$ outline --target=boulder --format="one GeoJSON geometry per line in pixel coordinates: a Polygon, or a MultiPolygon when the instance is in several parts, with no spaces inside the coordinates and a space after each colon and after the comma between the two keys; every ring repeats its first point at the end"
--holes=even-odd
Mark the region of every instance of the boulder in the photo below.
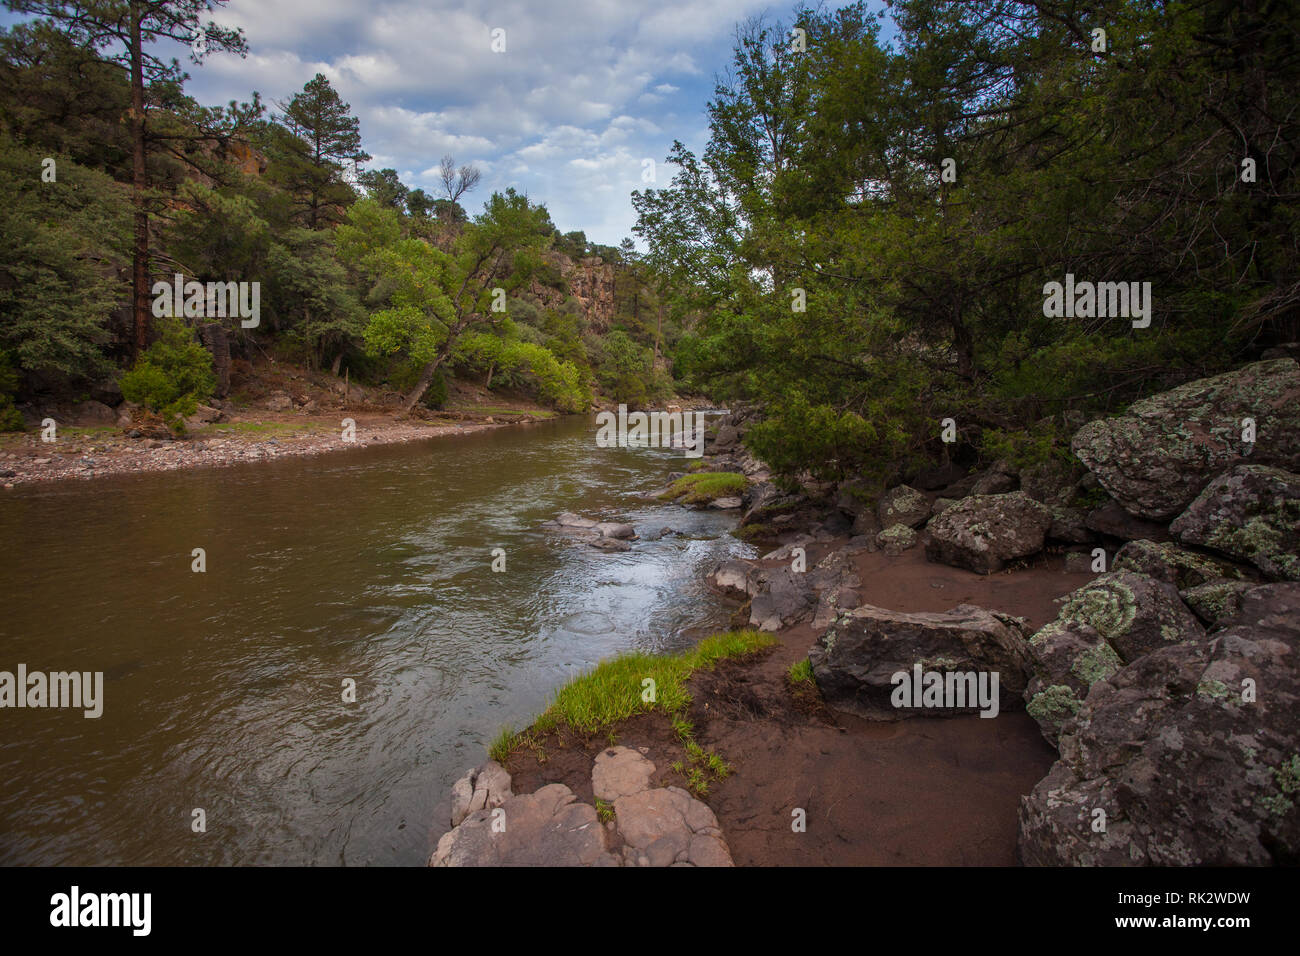
{"type": "Polygon", "coordinates": [[[1014,470],[1005,460],[999,460],[978,477],[971,488],[970,494],[983,496],[1004,494],[1017,490],[1019,482],[1014,470]]]}
{"type": "Polygon", "coordinates": [[[614,808],[618,829],[625,842],[623,853],[625,865],[656,866],[684,865],[729,867],[734,865],[715,816],[707,806],[679,787],[645,789],[614,800],[614,808]]]}
{"type": "Polygon", "coordinates": [[[1300,859],[1300,648],[1300,584],[1286,583],[1257,587],[1245,595],[1236,622],[1207,642],[1176,644],[1151,652],[1095,684],[1075,716],[1062,729],[1059,760],[1020,805],[1018,850],[1025,865],[1176,866],[1224,866],[1295,865],[1300,859]]]}
{"type": "Polygon", "coordinates": [[[618,522],[599,522],[594,526],[594,530],[604,537],[623,540],[636,538],[635,529],[631,524],[618,522]]]}
{"type": "Polygon", "coordinates": [[[1173,585],[1182,590],[1220,579],[1238,579],[1242,577],[1241,572],[1228,564],[1170,543],[1161,543],[1140,539],[1125,544],[1116,555],[1111,569],[1136,571],[1173,585]]]}
{"type": "Polygon", "coordinates": [[[1111,501],[1089,512],[1084,522],[1085,528],[1094,532],[1123,540],[1145,539],[1155,541],[1167,541],[1172,536],[1164,525],[1135,516],[1124,510],[1118,503],[1111,501]]]}
{"type": "Polygon", "coordinates": [[[88,400],[75,405],[72,410],[72,420],[85,425],[114,425],[117,420],[117,415],[114,410],[104,403],[92,400],[88,400]]]}
{"type": "Polygon", "coordinates": [[[277,391],[268,396],[263,403],[264,407],[268,410],[273,412],[288,411],[293,407],[293,402],[291,397],[287,392],[281,391],[277,391]]]}
{"type": "Polygon", "coordinates": [[[920,527],[930,516],[932,507],[928,498],[922,493],[907,485],[902,485],[889,490],[881,497],[877,507],[877,514],[881,526],[887,529],[894,525],[900,524],[910,528],[920,527]]]}
{"type": "Polygon", "coordinates": [[[596,756],[592,775],[593,793],[597,799],[612,803],[621,797],[638,793],[648,788],[656,769],[654,764],[638,750],[624,746],[607,747],[596,756]]]}
{"type": "Polygon", "coordinates": [[[916,545],[917,535],[912,528],[904,524],[894,524],[879,532],[876,536],[876,544],[891,556],[897,556],[916,545]]]}
{"type": "Polygon", "coordinates": [[[1051,512],[1043,505],[1020,492],[1006,494],[969,497],[952,506],[930,521],[926,553],[929,560],[969,569],[986,575],[1001,570],[1007,561],[1033,554],[1042,549],[1052,519],[1051,512]]]}
{"type": "Polygon", "coordinates": [[[759,592],[760,580],[758,571],[748,562],[738,559],[728,559],[723,561],[705,577],[708,584],[728,597],[741,600],[747,600],[759,592]]]}
{"type": "Polygon", "coordinates": [[[1239,466],[1211,482],[1169,528],[1182,542],[1204,546],[1253,565],[1271,580],[1300,580],[1300,475],[1274,467],[1253,464],[1239,466]]]}
{"type": "Polygon", "coordinates": [[[1216,580],[1180,591],[1180,595],[1186,604],[1207,627],[1216,629],[1225,626],[1236,618],[1240,611],[1244,595],[1259,585],[1255,582],[1240,580],[1216,580]]]}
{"type": "Polygon", "coordinates": [[[809,652],[814,677],[828,705],[870,718],[891,719],[916,715],[942,717],[978,711],[978,706],[901,709],[895,708],[891,699],[897,683],[892,677],[901,672],[911,675],[915,665],[920,664],[923,672],[998,673],[1000,709],[1023,708],[1022,694],[1027,684],[1029,662],[1026,626],[1018,619],[970,605],[960,605],[944,613],[906,613],[865,605],[842,612],[809,652]]]}
{"type": "Polygon", "coordinates": [[[511,796],[498,808],[485,808],[469,813],[460,824],[441,837],[430,861],[430,866],[573,866],[618,865],[619,859],[606,850],[605,833],[594,807],[578,802],[575,794],[564,784],[550,784],[531,794],[511,796]]]}
{"type": "Polygon", "coordinates": [[[1096,534],[1087,527],[1087,513],[1080,509],[1058,504],[1048,504],[1052,519],[1047,535],[1049,539],[1075,544],[1087,544],[1096,540],[1096,534]]]}
{"type": "Polygon", "coordinates": [[[814,609],[814,597],[811,587],[802,574],[797,574],[786,568],[778,568],[769,572],[760,592],[752,598],[750,612],[750,625],[764,631],[775,631],[808,617],[814,609]]]}
{"type": "Polygon", "coordinates": [[[1175,644],[1204,642],[1206,631],[1186,607],[1173,585],[1133,571],[1114,571],[1100,576],[1067,597],[1056,619],[1037,631],[1028,641],[1033,675],[1026,689],[1026,709],[1049,741],[1055,742],[1063,725],[1076,713],[1093,685],[1147,653],[1175,644]]]}
{"type": "Polygon", "coordinates": [[[1135,516],[1165,521],[1181,513],[1215,477],[1246,461],[1300,471],[1300,364],[1289,358],[1254,363],[1229,373],[1194,381],[1133,404],[1124,416],[1089,422],[1074,435],[1071,448],[1117,502],[1135,516]],[[1243,442],[1243,419],[1254,419],[1258,442],[1243,442]]]}
{"type": "Polygon", "coordinates": [[[478,768],[469,771],[453,785],[452,792],[450,826],[455,828],[473,811],[485,809],[493,809],[501,805],[512,795],[510,775],[496,761],[489,761],[478,768]]]}

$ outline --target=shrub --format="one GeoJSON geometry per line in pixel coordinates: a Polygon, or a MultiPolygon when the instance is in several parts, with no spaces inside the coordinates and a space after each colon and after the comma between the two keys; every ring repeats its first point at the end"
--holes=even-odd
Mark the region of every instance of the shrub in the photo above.
{"type": "Polygon", "coordinates": [[[184,419],[196,411],[199,401],[210,396],[216,384],[209,352],[198,342],[189,328],[177,319],[158,319],[156,326],[162,334],[139,358],[133,368],[122,376],[120,386],[124,397],[158,414],[177,434],[185,431],[184,419]]]}

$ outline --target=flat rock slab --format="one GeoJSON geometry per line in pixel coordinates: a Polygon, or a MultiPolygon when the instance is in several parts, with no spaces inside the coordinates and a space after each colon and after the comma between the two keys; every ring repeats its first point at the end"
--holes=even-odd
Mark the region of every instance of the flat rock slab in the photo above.
{"type": "Polygon", "coordinates": [[[563,784],[550,784],[531,794],[510,797],[499,808],[479,810],[469,814],[461,824],[440,839],[430,861],[430,866],[618,866],[619,860],[605,848],[605,832],[593,807],[578,802],[575,794],[563,784]]]}
{"type": "Polygon", "coordinates": [[[621,797],[633,795],[649,788],[651,779],[656,769],[654,764],[636,749],[623,746],[614,746],[606,749],[596,756],[592,777],[593,791],[596,798],[613,803],[621,797]]]}
{"type": "Polygon", "coordinates": [[[679,787],[647,789],[618,799],[614,805],[618,828],[626,843],[623,852],[625,865],[654,866],[688,865],[699,866],[732,866],[733,862],[712,810],[679,787]]]}

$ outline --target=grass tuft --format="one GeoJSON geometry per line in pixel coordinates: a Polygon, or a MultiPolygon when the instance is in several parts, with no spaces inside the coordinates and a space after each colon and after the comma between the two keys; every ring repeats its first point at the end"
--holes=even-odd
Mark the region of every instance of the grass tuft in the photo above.
{"type": "Polygon", "coordinates": [[[747,484],[747,480],[743,474],[731,472],[698,472],[685,475],[675,481],[660,497],[667,500],[681,499],[687,504],[706,503],[722,497],[741,496],[747,484]]]}

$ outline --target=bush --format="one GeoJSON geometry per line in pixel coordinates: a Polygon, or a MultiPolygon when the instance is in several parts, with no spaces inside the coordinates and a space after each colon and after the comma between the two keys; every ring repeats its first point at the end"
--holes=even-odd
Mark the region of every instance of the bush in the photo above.
{"type": "Polygon", "coordinates": [[[158,414],[177,434],[185,431],[184,418],[195,413],[199,401],[209,397],[216,385],[209,352],[196,340],[192,331],[177,319],[158,319],[156,326],[162,334],[139,358],[133,368],[122,376],[120,385],[123,396],[129,401],[137,403],[158,414]]]}
{"type": "Polygon", "coordinates": [[[19,383],[18,376],[7,353],[0,351],[0,432],[24,431],[24,423],[21,415],[15,406],[13,398],[19,383]]]}

